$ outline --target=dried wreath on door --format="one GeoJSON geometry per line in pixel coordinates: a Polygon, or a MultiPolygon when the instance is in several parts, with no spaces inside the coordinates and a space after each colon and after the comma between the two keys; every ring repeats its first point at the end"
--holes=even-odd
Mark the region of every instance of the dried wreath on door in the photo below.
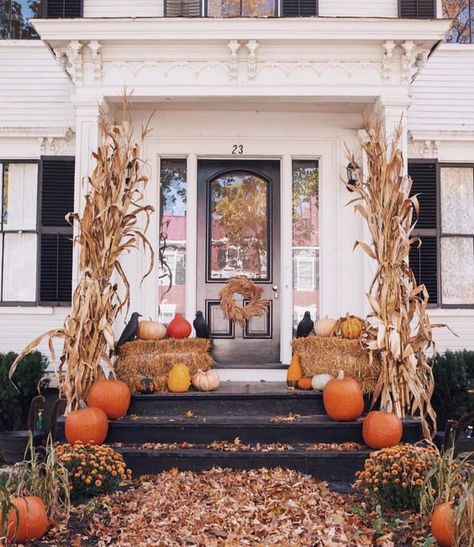
{"type": "Polygon", "coordinates": [[[236,277],[229,280],[224,288],[219,291],[220,305],[221,309],[225,317],[243,326],[253,317],[260,317],[265,315],[269,302],[261,298],[263,290],[263,288],[258,286],[252,281],[245,277],[236,277]],[[238,305],[234,299],[234,294],[240,294],[248,303],[243,306],[238,305]]]}

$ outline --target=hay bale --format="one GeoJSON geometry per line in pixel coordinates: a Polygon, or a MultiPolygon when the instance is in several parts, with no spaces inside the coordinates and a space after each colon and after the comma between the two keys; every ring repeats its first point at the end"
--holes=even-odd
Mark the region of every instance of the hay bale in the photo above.
{"type": "Polygon", "coordinates": [[[375,388],[381,369],[380,362],[375,353],[371,363],[369,351],[362,347],[359,341],[333,337],[322,337],[314,335],[306,338],[294,339],[292,343],[294,353],[299,356],[302,369],[305,376],[313,376],[317,374],[328,373],[336,376],[340,370],[358,380],[364,393],[371,393],[375,388]]]}
{"type": "Polygon", "coordinates": [[[158,341],[151,341],[137,340],[124,344],[121,348],[119,357],[115,364],[115,371],[118,378],[126,382],[135,394],[138,381],[145,376],[152,378],[158,391],[167,391],[167,381],[169,372],[174,364],[182,363],[189,367],[191,376],[199,370],[207,371],[213,366],[213,359],[209,353],[210,347],[210,341],[203,339],[167,339],[158,341]]]}

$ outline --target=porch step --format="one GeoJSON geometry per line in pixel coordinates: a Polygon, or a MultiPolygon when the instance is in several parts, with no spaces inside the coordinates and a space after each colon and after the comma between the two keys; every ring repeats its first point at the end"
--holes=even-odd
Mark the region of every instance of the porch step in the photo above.
{"type": "Polygon", "coordinates": [[[147,449],[131,446],[122,446],[116,450],[123,455],[126,465],[131,468],[134,475],[154,474],[174,467],[182,471],[201,471],[217,467],[246,470],[266,467],[270,468],[281,467],[299,471],[327,481],[337,490],[347,490],[355,478],[355,473],[364,467],[364,461],[371,452],[367,449],[363,449],[343,452],[339,451],[309,451],[299,447],[292,450],[282,451],[254,452],[248,451],[226,452],[218,451],[205,448],[197,448],[166,450],[147,449]]]}
{"type": "MultiPolygon", "coordinates": [[[[107,443],[141,444],[150,442],[155,443],[176,443],[185,442],[195,444],[206,444],[216,441],[232,441],[237,437],[244,443],[286,443],[290,444],[307,443],[332,443],[353,442],[362,443],[362,420],[346,422],[334,422],[329,417],[321,415],[303,416],[293,421],[286,421],[278,423],[272,422],[270,416],[228,416],[186,417],[182,415],[171,416],[126,416],[124,419],[110,422],[107,443]]],[[[403,442],[416,442],[422,438],[420,420],[408,419],[404,421],[404,431],[403,442]]],[[[58,425],[58,437],[64,439],[64,420],[59,420],[58,425]]]]}
{"type": "MultiPolygon", "coordinates": [[[[128,413],[130,415],[145,416],[184,415],[188,410],[201,416],[245,415],[249,416],[274,415],[285,415],[291,412],[301,415],[308,415],[325,414],[322,398],[322,394],[311,391],[289,389],[284,382],[229,382],[222,383],[218,391],[208,392],[190,391],[182,394],[168,393],[141,394],[133,396],[128,413]]],[[[366,397],[366,411],[370,405],[370,401],[366,397]]]]}

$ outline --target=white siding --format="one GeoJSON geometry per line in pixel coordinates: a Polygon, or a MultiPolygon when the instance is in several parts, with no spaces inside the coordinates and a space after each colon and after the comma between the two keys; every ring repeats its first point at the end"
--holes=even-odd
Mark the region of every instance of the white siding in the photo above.
{"type": "Polygon", "coordinates": [[[412,86],[413,103],[409,112],[409,129],[414,133],[426,131],[434,131],[439,133],[438,139],[442,141],[442,131],[461,133],[474,131],[474,45],[443,44],[434,53],[412,86]]]}
{"type": "Polygon", "coordinates": [[[10,41],[0,40],[0,127],[74,127],[74,114],[72,105],[70,101],[71,85],[67,77],[57,64],[48,48],[40,41],[10,41]]]}
{"type": "Polygon", "coordinates": [[[455,334],[446,328],[439,328],[433,329],[433,334],[436,345],[436,351],[442,353],[448,349],[453,351],[465,349],[474,350],[474,310],[445,310],[442,309],[433,311],[430,315],[432,323],[437,324],[444,324],[449,326],[455,334]]]}
{"type": "Polygon", "coordinates": [[[398,0],[380,0],[376,1],[370,0],[364,0],[357,2],[350,0],[319,0],[319,16],[346,17],[398,17],[398,0]]]}
{"type": "MultiPolygon", "coordinates": [[[[0,308],[0,353],[12,351],[19,352],[25,347],[35,338],[49,330],[59,328],[62,326],[64,319],[69,312],[69,308],[0,308]]],[[[50,361],[50,365],[49,370],[53,370],[52,361],[49,350],[47,340],[37,348],[48,357],[50,361]]],[[[61,349],[61,343],[60,341],[54,345],[58,353],[61,349]]],[[[56,358],[61,355],[57,353],[56,358]]]]}
{"type": "Polygon", "coordinates": [[[125,0],[84,0],[84,17],[147,17],[156,17],[163,16],[163,0],[139,0],[135,1],[125,0]]]}

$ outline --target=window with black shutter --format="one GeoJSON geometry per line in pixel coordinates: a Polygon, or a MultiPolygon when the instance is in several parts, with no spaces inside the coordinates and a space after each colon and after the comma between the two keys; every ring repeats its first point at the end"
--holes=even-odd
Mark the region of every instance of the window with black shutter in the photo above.
{"type": "Polygon", "coordinates": [[[282,0],[281,9],[281,17],[309,17],[318,15],[318,0],[282,0]]]}
{"type": "Polygon", "coordinates": [[[75,162],[73,157],[43,157],[41,163],[41,192],[40,215],[40,247],[39,298],[40,302],[54,305],[71,303],[72,279],[73,228],[64,217],[74,209],[74,178],[75,162]]]}
{"type": "Polygon", "coordinates": [[[438,273],[439,269],[438,256],[438,166],[436,161],[423,161],[411,160],[408,165],[408,173],[413,182],[411,195],[416,195],[420,205],[420,209],[414,233],[420,240],[419,246],[413,244],[409,256],[409,262],[418,283],[425,285],[428,291],[430,304],[439,304],[438,273]]]}
{"type": "Polygon", "coordinates": [[[400,18],[425,19],[431,19],[436,18],[436,0],[399,0],[399,14],[400,18]]]}
{"type": "Polygon", "coordinates": [[[83,0],[47,0],[46,12],[47,18],[77,18],[82,17],[83,9],[83,0]]]}

